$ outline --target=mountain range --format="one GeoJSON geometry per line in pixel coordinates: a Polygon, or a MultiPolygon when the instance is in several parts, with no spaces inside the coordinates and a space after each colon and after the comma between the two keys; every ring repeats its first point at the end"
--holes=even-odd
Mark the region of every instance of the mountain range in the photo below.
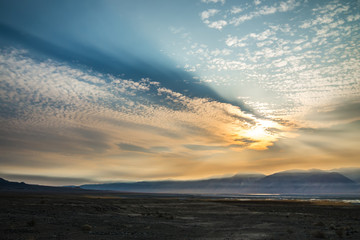
{"type": "Polygon", "coordinates": [[[130,192],[159,193],[181,193],[204,194],[300,194],[304,195],[323,194],[360,194],[360,184],[358,181],[360,175],[360,171],[355,171],[341,170],[342,174],[338,172],[317,170],[316,169],[307,171],[296,170],[280,172],[269,175],[255,174],[238,174],[231,177],[189,181],[150,181],[97,184],[90,184],[79,186],[83,189],[122,191],[130,192]],[[349,171],[349,177],[345,176],[349,171]]]}
{"type": "Polygon", "coordinates": [[[90,191],[91,190],[80,189],[82,188],[76,187],[62,187],[46,186],[33,184],[29,184],[22,182],[16,182],[8,181],[2,178],[0,178],[0,192],[21,192],[40,193],[38,192],[45,193],[74,193],[90,191]]]}
{"type": "Polygon", "coordinates": [[[78,192],[92,190],[147,193],[196,194],[252,194],[311,195],[360,195],[360,169],[336,169],[329,171],[316,170],[316,169],[306,171],[298,170],[285,171],[272,174],[267,176],[262,174],[238,174],[231,177],[216,178],[200,180],[184,181],[152,181],[130,182],[124,182],[97,184],[87,184],[75,187],[57,187],[45,186],[15,182],[11,182],[4,179],[0,178],[0,191],[16,191],[39,192],[78,192]]]}

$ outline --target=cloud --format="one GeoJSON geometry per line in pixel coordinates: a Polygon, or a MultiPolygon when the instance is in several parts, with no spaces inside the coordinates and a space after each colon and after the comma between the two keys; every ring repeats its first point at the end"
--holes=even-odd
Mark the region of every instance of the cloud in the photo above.
{"type": "Polygon", "coordinates": [[[297,136],[289,138],[283,138],[273,144],[275,145],[269,147],[269,150],[260,154],[249,155],[248,157],[252,159],[247,167],[262,168],[273,169],[277,171],[280,168],[284,170],[293,168],[304,169],[314,168],[329,169],[339,167],[353,167],[359,166],[358,159],[359,149],[355,147],[359,140],[360,120],[343,124],[317,128],[300,129],[296,132],[297,136]]]}
{"type": "MultiPolygon", "coordinates": [[[[276,34],[275,32],[269,29],[266,30],[260,33],[251,33],[246,35],[239,39],[237,36],[233,36],[229,35],[226,40],[225,43],[227,46],[232,47],[244,47],[250,44],[248,43],[249,39],[253,39],[257,41],[263,41],[268,39],[276,34]]],[[[262,45],[261,44],[261,43],[258,43],[258,46],[262,46],[268,44],[266,43],[262,45]]],[[[272,42],[273,41],[269,41],[271,45],[272,42]]]]}
{"type": "Polygon", "coordinates": [[[208,9],[210,10],[203,11],[200,15],[202,20],[209,28],[213,28],[219,30],[220,30],[229,23],[226,22],[228,21],[222,20],[214,21],[210,21],[208,20],[209,18],[214,16],[220,12],[220,10],[216,9],[208,9]]]}
{"type": "Polygon", "coordinates": [[[233,51],[229,49],[223,48],[225,49],[219,50],[221,49],[216,49],[212,51],[211,50],[211,55],[216,56],[222,55],[225,56],[230,55],[233,51]]]}
{"type": "Polygon", "coordinates": [[[221,3],[222,5],[225,4],[225,0],[201,0],[201,2],[206,3],[221,3]]]}
{"type": "MultiPolygon", "coordinates": [[[[339,3],[335,3],[333,2],[320,7],[315,9],[313,9],[313,13],[312,14],[317,17],[316,18],[304,21],[300,27],[300,28],[304,29],[316,26],[317,25],[324,25],[332,23],[335,19],[333,18],[338,15],[348,11],[350,7],[346,5],[339,3]]],[[[354,16],[352,15],[348,16],[351,18],[350,16],[354,16]]]]}
{"type": "Polygon", "coordinates": [[[220,12],[218,9],[211,9],[201,12],[200,17],[201,15],[201,18],[203,21],[206,20],[211,17],[216,15],[216,14],[220,12]]]}
{"type": "MultiPolygon", "coordinates": [[[[78,27],[74,37],[72,29],[73,24],[68,25],[64,25],[64,32],[57,34],[64,37],[66,33],[66,39],[58,38],[53,38],[53,34],[52,30],[57,31],[60,29],[54,29],[42,28],[33,29],[31,22],[37,18],[27,19],[29,23],[29,27],[24,29],[21,24],[0,24],[0,31],[4,33],[0,38],[10,46],[15,45],[37,53],[37,57],[41,59],[56,59],[76,68],[82,68],[86,66],[99,74],[125,77],[129,79],[137,79],[133,82],[138,82],[141,78],[146,77],[154,79],[165,87],[194,96],[214,98],[219,101],[227,101],[209,87],[203,84],[198,84],[191,79],[195,76],[188,71],[178,68],[157,48],[150,44],[151,41],[144,42],[144,37],[139,37],[138,33],[125,27],[126,34],[120,30],[114,31],[107,29],[103,29],[103,25],[99,26],[99,22],[93,23],[93,17],[83,16],[90,21],[81,22],[88,24],[92,23],[96,26],[90,31],[86,31],[87,27],[78,27]],[[96,28],[100,31],[106,31],[111,37],[105,37],[97,32],[96,28]],[[122,36],[122,41],[114,41],[111,40],[119,37],[122,36]],[[99,39],[99,41],[93,42],[88,39],[99,39]],[[110,46],[114,47],[120,51],[114,51],[110,46]],[[90,34],[91,38],[84,39],[84,38],[90,34]]],[[[56,14],[49,13],[49,23],[58,22],[59,20],[53,18],[56,14]]],[[[69,22],[72,16],[62,16],[69,22]]],[[[38,8],[34,7],[33,11],[37,12],[38,8]]],[[[182,32],[183,37],[189,33],[182,32]]],[[[85,11],[84,15],[88,15],[85,11]]],[[[48,24],[48,22],[42,24],[48,24]]]]}
{"type": "Polygon", "coordinates": [[[279,6],[278,8],[279,12],[285,12],[293,10],[295,7],[300,6],[300,2],[295,0],[289,0],[286,2],[280,2],[279,6]]]}
{"type": "Polygon", "coordinates": [[[152,146],[150,150],[156,152],[170,152],[171,150],[170,148],[163,146],[154,146],[153,148],[152,146]]]}
{"type": "Polygon", "coordinates": [[[139,146],[131,144],[123,143],[122,143],[118,144],[118,145],[121,150],[128,151],[141,152],[146,153],[150,153],[150,150],[146,148],[139,146]]]}
{"type": "Polygon", "coordinates": [[[253,69],[253,66],[250,65],[245,62],[241,61],[230,60],[230,61],[223,58],[214,58],[208,61],[208,68],[211,69],[215,69],[219,71],[228,70],[248,70],[253,69]]]}
{"type": "Polygon", "coordinates": [[[210,28],[214,28],[218,30],[221,30],[225,25],[226,27],[227,23],[225,20],[218,20],[220,21],[216,21],[208,23],[208,25],[210,28]]]}
{"type": "Polygon", "coordinates": [[[275,67],[276,67],[280,68],[285,66],[289,63],[287,61],[283,61],[280,60],[276,61],[273,63],[275,67]]]}
{"type": "Polygon", "coordinates": [[[349,122],[360,120],[360,102],[355,100],[356,101],[348,101],[340,103],[323,106],[308,113],[307,118],[309,120],[330,123],[349,122]]]}
{"type": "MultiPolygon", "coordinates": [[[[258,89],[253,84],[261,85],[267,94],[262,94],[261,99],[270,92],[286,101],[286,104],[274,103],[269,103],[269,99],[265,100],[245,101],[253,108],[265,115],[269,114],[289,118],[308,110],[311,106],[324,104],[340,98],[350,99],[358,95],[356,78],[360,72],[356,69],[359,64],[356,47],[356,37],[354,37],[360,29],[346,19],[353,20],[356,15],[354,9],[350,3],[341,3],[337,1],[316,6],[318,7],[311,9],[299,9],[299,11],[309,11],[310,17],[301,16],[294,18],[283,24],[274,24],[274,20],[269,18],[267,22],[261,25],[263,29],[259,31],[252,30],[244,31],[238,35],[229,34],[222,37],[224,45],[232,50],[231,54],[225,55],[214,55],[215,51],[209,47],[203,48],[196,54],[189,53],[194,57],[198,57],[202,63],[196,69],[211,72],[203,79],[213,85],[219,86],[234,94],[231,86],[238,87],[239,92],[246,87],[253,88],[255,97],[259,98],[258,89]],[[307,24],[308,28],[303,28],[303,24],[307,24]],[[215,73],[221,71],[221,76],[215,73]],[[264,105],[268,101],[268,105],[264,105]]],[[[245,20],[259,15],[273,12],[290,11],[296,7],[302,2],[286,1],[277,4],[265,6],[261,5],[257,7],[255,11],[239,15],[245,20]]],[[[225,19],[229,22],[228,18],[233,17],[230,8],[225,19]]],[[[253,94],[249,91],[241,94],[253,94]]]]}
{"type": "Polygon", "coordinates": [[[214,151],[221,150],[225,150],[228,148],[224,146],[216,146],[200,145],[191,145],[187,144],[183,146],[191,150],[198,151],[211,151],[216,150],[214,151]]]}
{"type": "Polygon", "coordinates": [[[233,6],[230,11],[231,14],[236,14],[241,12],[244,11],[243,9],[239,7],[233,6]]]}
{"type": "MultiPolygon", "coordinates": [[[[236,17],[233,18],[230,22],[230,24],[237,26],[244,22],[260,16],[271,15],[269,14],[274,14],[277,12],[285,12],[290,11],[294,9],[299,6],[300,6],[300,2],[298,2],[294,0],[289,0],[287,1],[278,3],[272,6],[263,6],[259,8],[255,11],[236,17]]],[[[259,2],[255,1],[255,5],[259,5],[257,3],[259,2]]]]}
{"type": "Polygon", "coordinates": [[[347,21],[351,22],[354,21],[358,21],[360,18],[360,14],[355,14],[357,15],[351,15],[347,17],[347,21]]]}
{"type": "Polygon", "coordinates": [[[232,47],[245,47],[247,44],[243,42],[247,39],[245,38],[239,39],[235,36],[228,36],[228,37],[225,42],[227,46],[232,47]]]}
{"type": "Polygon", "coordinates": [[[251,131],[261,121],[256,116],[244,112],[237,106],[205,98],[191,97],[164,87],[154,79],[143,78],[136,81],[124,79],[107,74],[102,74],[85,69],[81,70],[53,60],[40,61],[33,58],[29,52],[13,49],[0,52],[0,72],[2,81],[0,87],[0,107],[5,110],[1,116],[0,141],[2,172],[8,174],[24,174],[31,170],[35,175],[46,176],[50,174],[55,177],[61,172],[68,172],[70,177],[78,176],[81,178],[104,179],[102,172],[107,169],[98,169],[94,166],[108,166],[122,173],[124,177],[131,178],[123,172],[131,172],[133,176],[154,176],[177,166],[175,161],[192,161],[198,158],[205,162],[212,158],[206,151],[199,151],[200,147],[211,149],[220,145],[223,153],[248,149],[267,149],[278,136],[269,137],[268,133],[264,132],[254,137],[254,142],[241,145],[236,139],[241,138],[242,131],[251,131]],[[144,162],[155,167],[140,172],[144,162]]]}
{"type": "Polygon", "coordinates": [[[254,0],[254,4],[256,5],[260,5],[261,4],[261,0],[254,0]]]}
{"type": "Polygon", "coordinates": [[[276,33],[268,29],[259,34],[251,33],[249,34],[249,38],[250,37],[259,41],[262,41],[267,39],[271,36],[275,34],[276,33]]]}
{"type": "Polygon", "coordinates": [[[248,138],[238,138],[240,139],[235,139],[235,141],[249,144],[257,142],[258,141],[248,138]]]}

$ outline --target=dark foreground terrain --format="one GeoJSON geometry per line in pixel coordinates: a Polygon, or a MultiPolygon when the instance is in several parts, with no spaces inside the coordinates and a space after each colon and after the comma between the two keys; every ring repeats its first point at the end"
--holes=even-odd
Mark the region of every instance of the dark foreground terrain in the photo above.
{"type": "Polygon", "coordinates": [[[247,239],[360,239],[360,206],[323,201],[315,202],[285,201],[240,201],[221,199],[211,199],[188,197],[153,195],[139,195],[99,193],[60,194],[26,193],[8,193],[0,193],[0,239],[32,240],[39,239],[118,239],[247,239]]]}

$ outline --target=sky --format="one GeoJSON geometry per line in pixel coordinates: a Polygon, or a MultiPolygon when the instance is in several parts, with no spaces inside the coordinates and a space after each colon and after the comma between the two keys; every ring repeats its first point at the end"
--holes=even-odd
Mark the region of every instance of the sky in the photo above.
{"type": "Polygon", "coordinates": [[[347,0],[323,1],[318,0],[248,1],[216,0],[149,1],[143,0],[82,0],[76,1],[18,0],[14,1],[0,0],[0,177],[12,180],[51,185],[65,185],[125,181],[161,180],[167,179],[184,180],[224,176],[240,173],[260,173],[267,174],[290,169],[323,169],[360,167],[360,2],[347,0]]]}

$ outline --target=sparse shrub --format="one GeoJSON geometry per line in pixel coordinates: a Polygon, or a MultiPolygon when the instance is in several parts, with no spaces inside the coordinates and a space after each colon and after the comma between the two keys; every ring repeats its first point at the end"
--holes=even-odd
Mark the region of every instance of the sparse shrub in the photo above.
{"type": "Polygon", "coordinates": [[[316,238],[320,238],[324,239],[325,237],[325,236],[324,232],[320,231],[314,231],[313,233],[312,231],[312,236],[316,238]]]}
{"type": "Polygon", "coordinates": [[[314,226],[320,226],[321,227],[326,225],[322,222],[320,221],[315,223],[314,222],[314,226]]]}
{"type": "Polygon", "coordinates": [[[92,230],[92,226],[89,225],[89,224],[85,224],[81,226],[82,231],[86,232],[90,232],[92,230]]]}
{"type": "Polygon", "coordinates": [[[339,228],[335,230],[335,232],[339,237],[343,237],[344,233],[344,229],[343,228],[339,228]]]}
{"type": "Polygon", "coordinates": [[[348,226],[343,229],[346,231],[346,235],[348,236],[354,233],[354,231],[352,227],[350,226],[348,226]]]}
{"type": "Polygon", "coordinates": [[[27,226],[32,227],[34,227],[36,225],[36,221],[33,219],[27,222],[27,226]]]}

